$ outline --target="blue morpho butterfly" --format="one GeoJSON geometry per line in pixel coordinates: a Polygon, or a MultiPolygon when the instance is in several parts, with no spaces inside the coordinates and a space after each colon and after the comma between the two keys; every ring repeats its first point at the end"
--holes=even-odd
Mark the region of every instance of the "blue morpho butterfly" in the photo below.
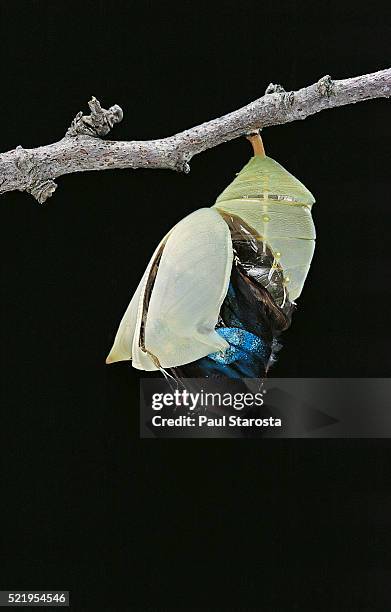
{"type": "Polygon", "coordinates": [[[185,376],[263,377],[273,360],[280,333],[289,326],[294,302],[301,293],[310,265],[315,245],[315,231],[311,213],[314,198],[305,186],[275,161],[264,154],[260,135],[251,138],[255,154],[210,208],[201,208],[180,221],[161,241],[154,253],[121,322],[107,363],[130,359],[134,368],[147,371],[172,369],[177,376],[185,376]]]}

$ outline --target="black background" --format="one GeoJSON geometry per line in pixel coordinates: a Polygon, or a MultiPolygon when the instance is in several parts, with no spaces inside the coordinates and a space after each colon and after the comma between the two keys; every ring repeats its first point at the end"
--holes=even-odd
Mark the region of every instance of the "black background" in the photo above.
{"type": "MultiPolygon", "coordinates": [[[[324,441],[138,440],[138,372],[126,364],[107,367],[104,362],[121,316],[155,246],[171,226],[194,209],[210,205],[251,155],[247,141],[233,141],[193,158],[189,176],[166,171],[111,171],[62,177],[52,198],[42,207],[25,193],[10,193],[1,197],[1,312],[2,556],[1,589],[71,589],[74,610],[236,609],[275,610],[385,610],[390,606],[386,585],[391,573],[388,557],[391,499],[388,443],[379,441],[324,441]]],[[[235,109],[262,95],[269,82],[282,83],[287,91],[312,83],[325,74],[339,79],[387,68],[390,56],[390,8],[377,2],[363,4],[338,2],[117,2],[1,2],[0,7],[1,150],[33,147],[60,139],[78,110],[85,110],[92,94],[106,107],[118,102],[124,110],[124,121],[113,130],[112,139],[126,140],[164,137],[235,109]]],[[[389,164],[390,101],[378,100],[328,111],[295,123],[263,130],[266,152],[302,180],[317,198],[313,211],[318,237],[314,261],[291,328],[285,335],[283,348],[273,376],[390,376],[389,319],[391,251],[388,244],[391,225],[389,164]]]]}

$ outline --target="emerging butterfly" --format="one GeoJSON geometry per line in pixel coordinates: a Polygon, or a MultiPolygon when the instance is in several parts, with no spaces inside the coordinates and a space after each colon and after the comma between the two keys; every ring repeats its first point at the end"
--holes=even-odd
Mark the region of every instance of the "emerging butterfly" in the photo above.
{"type": "Polygon", "coordinates": [[[260,377],[265,375],[279,346],[278,337],[290,324],[294,301],[300,296],[311,262],[315,245],[315,231],[311,213],[314,198],[305,186],[275,161],[265,155],[261,139],[258,133],[250,137],[254,150],[254,155],[232,182],[220,195],[212,207],[199,209],[182,220],[165,236],[156,249],[119,326],[107,363],[131,359],[134,368],[147,371],[172,369],[175,375],[185,377],[201,376],[260,377]]]}

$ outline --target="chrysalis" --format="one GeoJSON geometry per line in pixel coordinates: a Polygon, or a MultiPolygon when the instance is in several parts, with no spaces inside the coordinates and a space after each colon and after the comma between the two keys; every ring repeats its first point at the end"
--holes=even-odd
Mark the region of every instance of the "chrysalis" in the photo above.
{"type": "Polygon", "coordinates": [[[174,374],[184,376],[263,376],[271,363],[280,333],[289,326],[294,300],[300,295],[309,269],[315,246],[315,231],[311,215],[314,198],[305,186],[275,161],[264,155],[260,136],[251,138],[255,154],[218,198],[212,208],[202,208],[183,219],[165,236],[157,248],[121,322],[107,363],[131,359],[134,367],[143,370],[173,369],[174,374]]]}

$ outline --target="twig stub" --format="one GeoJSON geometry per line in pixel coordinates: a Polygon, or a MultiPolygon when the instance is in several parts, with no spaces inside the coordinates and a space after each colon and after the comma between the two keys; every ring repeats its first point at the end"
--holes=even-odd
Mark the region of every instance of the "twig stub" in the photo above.
{"type": "Polygon", "coordinates": [[[123,112],[120,106],[114,105],[107,110],[102,108],[99,101],[94,97],[92,97],[88,104],[92,114],[86,116],[80,111],[73,120],[70,127],[66,132],[66,136],[76,136],[81,135],[97,137],[101,137],[107,135],[115,123],[119,123],[123,117],[123,112]]]}

